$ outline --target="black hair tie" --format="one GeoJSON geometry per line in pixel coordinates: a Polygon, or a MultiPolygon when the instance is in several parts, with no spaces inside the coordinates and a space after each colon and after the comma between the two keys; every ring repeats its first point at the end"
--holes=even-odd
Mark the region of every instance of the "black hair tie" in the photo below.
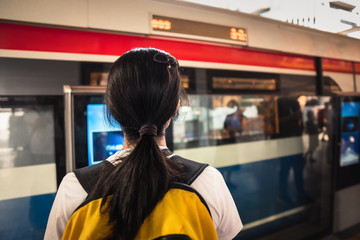
{"type": "Polygon", "coordinates": [[[141,138],[143,136],[153,136],[153,137],[157,136],[157,126],[152,124],[146,124],[142,126],[139,131],[140,137],[141,138]]]}

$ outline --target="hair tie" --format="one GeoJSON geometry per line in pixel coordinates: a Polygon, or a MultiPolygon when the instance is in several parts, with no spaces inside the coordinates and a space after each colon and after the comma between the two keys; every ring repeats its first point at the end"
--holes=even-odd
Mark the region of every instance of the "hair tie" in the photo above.
{"type": "Polygon", "coordinates": [[[153,137],[157,136],[157,126],[152,124],[146,124],[142,126],[139,131],[140,137],[141,138],[143,136],[153,136],[153,137]]]}

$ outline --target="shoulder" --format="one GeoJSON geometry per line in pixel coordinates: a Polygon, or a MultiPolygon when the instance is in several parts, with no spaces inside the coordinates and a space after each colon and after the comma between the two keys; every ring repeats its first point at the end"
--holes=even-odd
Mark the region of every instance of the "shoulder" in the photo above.
{"type": "Polygon", "coordinates": [[[84,189],[81,185],[79,181],[74,172],[72,172],[67,174],[66,174],[61,183],[58,190],[57,195],[66,195],[71,198],[77,198],[79,195],[79,193],[85,193],[80,195],[87,195],[84,189]]]}
{"type": "Polygon", "coordinates": [[[73,212],[86,198],[88,194],[81,185],[73,172],[66,175],[63,179],[60,185],[55,198],[52,211],[54,210],[61,209],[65,215],[63,216],[67,221],[73,212]]]}
{"type": "Polygon", "coordinates": [[[215,168],[211,166],[207,166],[204,170],[202,174],[198,177],[203,178],[210,178],[208,179],[214,178],[218,180],[223,180],[222,174],[215,168]]]}
{"type": "Polygon", "coordinates": [[[214,167],[208,166],[204,170],[198,177],[191,185],[191,186],[200,193],[205,200],[210,210],[213,220],[219,239],[232,239],[239,233],[243,226],[235,204],[231,194],[220,172],[214,167]]]}
{"type": "Polygon", "coordinates": [[[66,175],[63,179],[59,187],[49,216],[46,230],[44,239],[61,239],[64,230],[66,225],[72,214],[79,205],[85,200],[87,196],[86,192],[79,182],[77,178],[73,172],[66,175]]]}
{"type": "Polygon", "coordinates": [[[193,183],[191,186],[201,191],[206,193],[209,191],[214,192],[218,192],[229,191],[224,180],[222,175],[216,168],[209,166],[207,166],[204,170],[197,178],[193,183]]]}

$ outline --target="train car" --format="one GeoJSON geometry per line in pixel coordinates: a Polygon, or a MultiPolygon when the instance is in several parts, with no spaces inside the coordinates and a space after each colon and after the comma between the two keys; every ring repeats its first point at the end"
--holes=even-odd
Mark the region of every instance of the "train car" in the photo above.
{"type": "MultiPolygon", "coordinates": [[[[109,129],[97,120],[102,110],[104,87],[111,62],[124,52],[137,47],[154,47],[166,50],[178,58],[182,69],[182,83],[191,98],[191,105],[181,108],[179,117],[170,127],[166,137],[169,148],[179,155],[214,166],[222,173],[237,205],[244,227],[237,239],[303,239],[342,230],[360,221],[356,215],[347,220],[344,215],[350,205],[346,197],[359,190],[359,182],[340,180],[346,178],[345,168],[353,168],[357,162],[340,166],[341,150],[337,148],[340,120],[336,117],[341,112],[342,102],[350,102],[360,83],[360,44],[358,40],[240,13],[176,1],[80,1],[75,4],[68,2],[43,5],[21,1],[22,9],[17,9],[18,3],[2,2],[0,6],[0,119],[1,123],[0,156],[1,162],[0,239],[42,239],[48,214],[59,183],[66,172],[94,163],[121,148],[121,128],[109,129]],[[107,144],[102,152],[94,152],[102,148],[95,142],[98,137],[106,138],[107,144]],[[348,97],[338,96],[346,92],[348,97]],[[31,10],[36,9],[36,16],[31,10]]],[[[359,148],[350,148],[356,152],[359,148]]]]}

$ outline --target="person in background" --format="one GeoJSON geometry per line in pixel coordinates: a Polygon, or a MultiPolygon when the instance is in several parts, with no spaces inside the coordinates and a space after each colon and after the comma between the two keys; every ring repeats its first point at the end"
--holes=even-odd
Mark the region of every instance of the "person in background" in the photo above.
{"type": "Polygon", "coordinates": [[[228,132],[229,136],[229,138],[233,140],[234,141],[236,141],[236,137],[240,136],[244,129],[245,117],[239,105],[239,103],[234,100],[232,100],[228,102],[227,107],[232,108],[236,107],[236,111],[234,113],[227,115],[225,120],[224,123],[224,129],[228,132]]]}
{"type": "MultiPolygon", "coordinates": [[[[281,199],[289,206],[293,206],[295,198],[300,201],[305,200],[304,177],[303,173],[304,165],[304,161],[302,156],[299,156],[288,159],[288,158],[280,158],[279,179],[279,194],[281,199]],[[290,196],[293,194],[287,189],[290,182],[289,178],[291,169],[293,171],[294,179],[296,190],[296,196],[290,196]]],[[[301,108],[299,103],[297,97],[292,96],[286,97],[280,97],[277,102],[279,122],[279,133],[277,137],[282,138],[292,138],[301,136],[303,131],[303,124],[301,108]]],[[[302,141],[299,141],[299,144],[302,144],[302,141]]]]}
{"type": "Polygon", "coordinates": [[[318,133],[319,135],[319,130],[318,126],[315,122],[315,116],[313,111],[312,110],[308,110],[307,112],[306,131],[306,132],[309,136],[309,147],[304,157],[306,159],[308,156],[309,158],[310,163],[313,163],[317,161],[313,158],[313,154],[319,144],[319,138],[318,133]]]}
{"type": "Polygon", "coordinates": [[[321,140],[322,141],[326,141],[325,137],[326,138],[329,138],[326,135],[326,119],[327,111],[330,103],[326,102],[324,107],[323,109],[319,109],[317,117],[317,124],[319,129],[319,133],[322,133],[321,140]]]}
{"type": "MultiPolygon", "coordinates": [[[[171,121],[177,114],[180,103],[185,103],[187,98],[181,86],[178,61],[171,55],[161,50],[150,48],[139,48],[125,53],[114,63],[110,71],[107,88],[105,96],[108,112],[123,128],[125,140],[123,149],[111,156],[106,160],[111,167],[104,168],[94,191],[90,196],[99,194],[102,196],[101,213],[108,212],[100,217],[109,217],[106,221],[110,230],[109,235],[100,238],[113,239],[135,239],[144,221],[154,209],[174,183],[182,179],[182,165],[173,160],[175,155],[167,149],[165,138],[165,132],[171,121]]],[[[205,166],[190,186],[201,195],[209,208],[213,225],[218,239],[233,239],[242,228],[242,223],[235,204],[222,176],[218,170],[210,166],[205,166]]],[[[73,172],[67,174],[60,185],[49,218],[44,240],[62,239],[65,229],[72,226],[67,225],[74,211],[87,199],[88,195],[73,172]]],[[[86,212],[89,218],[93,214],[99,214],[99,209],[93,212],[86,212]]],[[[87,224],[84,231],[91,227],[87,224]]],[[[95,235],[91,239],[98,239],[95,235]]],[[[76,220],[73,225],[79,224],[76,220]]],[[[193,218],[190,222],[197,220],[193,218]]]]}

